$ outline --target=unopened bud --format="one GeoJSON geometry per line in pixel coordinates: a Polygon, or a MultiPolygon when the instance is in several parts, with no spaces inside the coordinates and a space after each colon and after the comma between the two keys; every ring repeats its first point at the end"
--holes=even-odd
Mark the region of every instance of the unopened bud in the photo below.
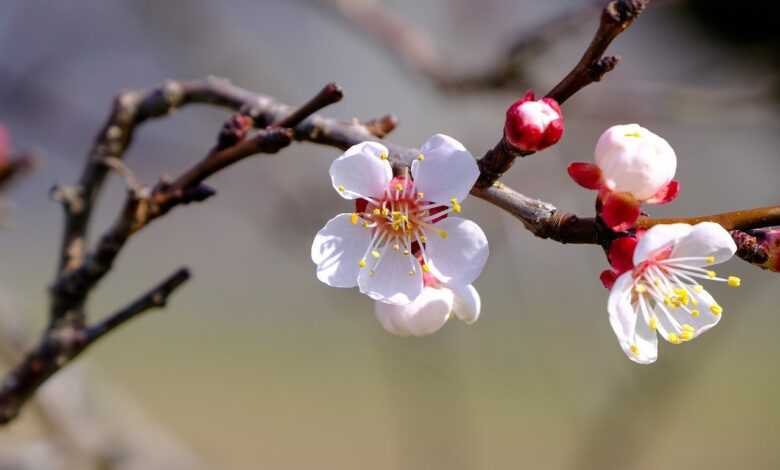
{"type": "Polygon", "coordinates": [[[528,91],[525,96],[511,105],[507,110],[504,134],[506,141],[513,147],[520,151],[533,152],[541,150],[557,143],[563,134],[564,130],[564,121],[559,105],[554,99],[545,97],[536,101],[533,91],[528,91]]]}

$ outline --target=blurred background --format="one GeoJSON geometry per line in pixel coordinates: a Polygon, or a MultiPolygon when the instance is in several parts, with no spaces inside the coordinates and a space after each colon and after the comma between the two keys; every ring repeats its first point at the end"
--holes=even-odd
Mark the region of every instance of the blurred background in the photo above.
{"type": "MultiPolygon", "coordinates": [[[[87,403],[100,388],[104,418],[121,428],[133,427],[142,413],[147,441],[175,441],[176,452],[198,457],[166,468],[238,468],[438,469],[531,468],[535,469],[780,468],[780,391],[777,276],[736,260],[721,269],[744,278],[741,290],[712,289],[726,311],[720,326],[691,344],[662,344],[658,363],[639,367],[624,357],[606,319],[606,292],[597,277],[607,263],[599,248],[561,245],[532,237],[514,218],[478,200],[466,200],[463,211],[486,230],[493,254],[476,286],[483,297],[482,319],[470,328],[454,320],[431,338],[405,339],[387,335],[373,316],[371,302],[356,291],[331,289],[316,280],[308,249],[315,232],[333,215],[350,209],[332,190],[326,170],[339,151],[309,144],[295,144],[278,155],[247,160],[212,179],[220,195],[206,203],[178,209],[134,238],[90,303],[95,317],[115,310],[180,265],[191,266],[195,279],[175,294],[169,307],[124,327],[91,349],[77,366],[48,385],[43,395],[67,393],[70,377],[88,376],[87,403]]],[[[0,121],[11,130],[16,148],[39,148],[45,165],[8,195],[15,209],[0,239],[2,296],[29,320],[30,339],[42,328],[61,229],[61,208],[47,198],[52,184],[73,182],[118,90],[154,86],[169,78],[227,77],[238,85],[294,105],[305,101],[330,80],[344,87],[346,99],[324,111],[332,117],[368,119],[392,112],[401,122],[389,140],[415,147],[436,131],[454,135],[478,156],[498,142],[505,108],[529,87],[545,93],[576,63],[596,28],[599,8],[584,0],[391,0],[381,4],[427,34],[456,73],[468,74],[492,66],[517,35],[535,35],[569,13],[579,17],[525,53],[514,89],[445,93],[341,15],[330,0],[52,1],[4,0],[0,17],[0,121]]],[[[777,8],[771,1],[733,11],[719,2],[658,1],[610,48],[624,60],[603,82],[586,88],[565,104],[566,136],[556,147],[518,162],[504,179],[510,186],[576,213],[591,214],[594,194],[572,184],[564,170],[570,161],[590,159],[597,136],[611,124],[637,122],[665,137],[677,150],[682,194],[670,207],[651,207],[652,215],[693,215],[777,204],[780,136],[777,95],[777,8]]],[[[147,185],[163,174],[177,174],[211,147],[226,112],[191,106],[173,117],[144,125],[127,156],[127,163],[147,185]]],[[[18,422],[0,432],[0,450],[38,449],[52,430],[29,408],[18,422]]],[[[115,177],[99,209],[93,234],[111,222],[124,197],[124,182],[115,177]]]]}

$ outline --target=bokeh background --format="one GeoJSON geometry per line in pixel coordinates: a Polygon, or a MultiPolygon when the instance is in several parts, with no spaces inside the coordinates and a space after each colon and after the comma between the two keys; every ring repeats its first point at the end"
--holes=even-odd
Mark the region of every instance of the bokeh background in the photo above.
{"type": "MultiPolygon", "coordinates": [[[[477,285],[483,300],[482,319],[470,328],[454,320],[433,337],[406,339],[388,336],[373,317],[371,302],[356,291],[330,289],[316,280],[308,252],[313,235],[332,215],[349,209],[333,192],[326,172],[337,150],[297,143],[277,156],[250,159],[212,179],[220,195],[204,204],[177,209],[133,239],[90,303],[94,316],[114,310],[180,265],[190,265],[196,277],[175,296],[167,309],[134,322],[92,348],[80,362],[93,376],[129,397],[153,420],[214,468],[533,469],[780,468],[780,405],[778,277],[735,259],[722,269],[744,278],[741,290],[713,289],[726,311],[720,326],[694,342],[678,346],[662,344],[658,363],[638,367],[623,356],[606,319],[606,293],[597,277],[607,263],[598,248],[560,245],[532,237],[515,219],[478,200],[467,200],[463,210],[487,231],[492,255],[477,285]]],[[[341,118],[372,118],[391,112],[401,120],[390,140],[414,147],[436,131],[454,135],[479,156],[499,139],[505,108],[527,88],[546,92],[575,64],[597,25],[597,12],[528,56],[523,80],[514,91],[444,94],[317,0],[78,1],[4,0],[0,17],[0,121],[12,131],[17,148],[38,148],[46,158],[43,167],[8,195],[15,209],[0,239],[4,291],[36,330],[41,327],[61,229],[61,209],[47,197],[52,184],[73,182],[114,95],[119,89],[151,87],[168,78],[227,77],[239,85],[291,104],[303,103],[328,81],[340,83],[347,97],[324,113],[341,118]]],[[[553,149],[518,162],[504,180],[513,187],[577,213],[590,214],[594,195],[571,184],[564,169],[570,161],[590,159],[597,136],[612,123],[638,122],[668,139],[677,150],[683,193],[671,206],[650,208],[655,215],[690,215],[778,204],[780,129],[776,102],[777,56],[767,37],[736,42],[683,2],[664,2],[650,9],[610,49],[625,59],[616,70],[566,103],[566,138],[553,149]]],[[[586,1],[475,0],[387,1],[386,6],[429,34],[458,70],[469,72],[490,65],[510,39],[586,1]]],[[[226,114],[216,109],[194,107],[143,127],[127,157],[128,165],[149,185],[162,174],[174,174],[205,154],[226,114]]],[[[30,411],[21,421],[0,432],[0,443],[24,445],[46,436],[30,411]]],[[[116,177],[99,209],[94,234],[111,222],[124,195],[123,181],[116,177]]]]}

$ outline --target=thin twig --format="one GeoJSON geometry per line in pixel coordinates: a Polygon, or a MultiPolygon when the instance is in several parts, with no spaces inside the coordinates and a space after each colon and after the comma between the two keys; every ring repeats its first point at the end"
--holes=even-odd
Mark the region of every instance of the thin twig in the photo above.
{"type": "Polygon", "coordinates": [[[181,268],[132,303],[108,317],[103,321],[87,329],[61,328],[47,331],[38,344],[5,378],[0,388],[0,424],[8,423],[17,416],[21,408],[47,379],[71,362],[81,353],[110,331],[143,313],[152,309],[164,307],[170,295],[191,277],[187,268],[181,268]]]}

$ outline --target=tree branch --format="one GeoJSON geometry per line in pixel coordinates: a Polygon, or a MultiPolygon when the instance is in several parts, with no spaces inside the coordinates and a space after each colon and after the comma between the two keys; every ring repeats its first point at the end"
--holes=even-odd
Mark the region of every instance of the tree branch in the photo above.
{"type": "MultiPolygon", "coordinates": [[[[614,56],[603,56],[607,48],[620,33],[626,30],[646,7],[651,0],[613,0],[603,9],[599,26],[590,44],[577,64],[546,96],[554,99],[562,105],[567,99],[586,86],[601,79],[618,64],[619,58],[614,56]]],[[[510,169],[516,158],[527,156],[535,152],[519,151],[509,144],[503,135],[500,140],[479,162],[481,174],[476,186],[485,188],[491,185],[510,169]]]]}
{"type": "Polygon", "coordinates": [[[46,331],[39,343],[5,378],[0,388],[0,424],[6,424],[18,415],[21,408],[40,386],[50,377],[71,362],[82,352],[106,334],[141,314],[152,309],[164,307],[170,295],[191,277],[187,268],[181,268],[135,301],[93,326],[86,329],[78,329],[66,327],[46,331]]]}

